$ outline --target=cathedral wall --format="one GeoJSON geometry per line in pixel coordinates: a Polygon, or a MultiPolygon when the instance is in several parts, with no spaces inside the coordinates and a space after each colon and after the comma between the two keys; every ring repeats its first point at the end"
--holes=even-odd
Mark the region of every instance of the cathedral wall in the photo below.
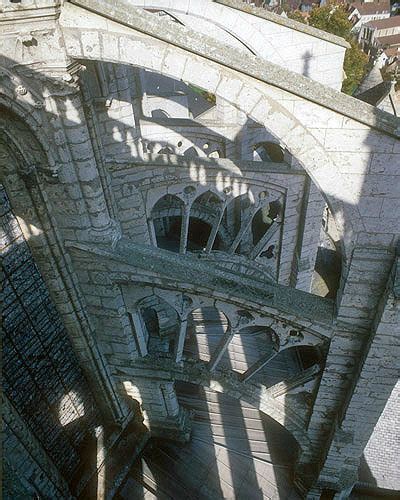
{"type": "Polygon", "coordinates": [[[8,398],[4,397],[2,404],[3,426],[2,447],[3,457],[7,457],[3,463],[2,490],[2,498],[9,500],[22,499],[42,495],[53,498],[72,499],[66,479],[58,469],[38,439],[34,435],[24,419],[17,412],[8,398]]]}
{"type": "Polygon", "coordinates": [[[400,455],[400,439],[396,431],[400,417],[399,412],[400,390],[400,382],[396,383],[386,403],[385,407],[376,424],[363,454],[359,474],[359,478],[361,482],[370,483],[378,487],[388,489],[399,490],[400,486],[400,471],[397,465],[398,459],[400,455]]]}
{"type": "MultiPolygon", "coordinates": [[[[144,123],[144,140],[163,147],[162,141],[178,143],[186,134],[198,153],[204,153],[194,168],[184,175],[176,165],[180,160],[168,153],[156,160],[166,165],[162,168],[140,150],[139,96],[126,65],[139,66],[197,86],[229,103],[231,116],[236,106],[244,125],[246,113],[265,128],[292,158],[293,178],[282,180],[275,171],[272,177],[263,163],[258,172],[246,172],[246,182],[274,183],[274,190],[286,196],[282,241],[280,276],[282,284],[294,284],[293,275],[303,272],[298,285],[305,288],[310,276],[302,265],[315,250],[321,192],[336,218],[346,260],[345,284],[338,299],[339,315],[308,431],[313,450],[305,459],[315,463],[329,442],[329,435],[350,407],[348,433],[338,433],[330,463],[337,474],[344,459],[339,453],[350,453],[345,468],[352,478],[364,436],[349,446],[358,407],[348,405],[366,344],[373,333],[373,320],[393,256],[388,247],[394,247],[398,236],[398,131],[392,119],[377,110],[285,70],[250,57],[244,61],[240,52],[215,46],[208,40],[172,30],[155,19],[124,12],[122,25],[65,3],[59,24],[45,32],[38,30],[31,36],[6,35],[5,50],[16,54],[17,61],[8,61],[6,66],[19,74],[4,70],[5,91],[25,122],[36,123],[48,158],[33,154],[38,147],[22,131],[14,135],[25,144],[26,162],[14,171],[7,162],[7,188],[21,218],[27,220],[24,229],[51,290],[82,364],[94,375],[94,384],[120,423],[130,412],[124,381],[140,372],[140,362],[133,371],[140,350],[133,334],[135,330],[120,287],[122,283],[148,280],[165,288],[208,294],[216,300],[246,294],[244,306],[270,312],[265,302],[274,300],[274,316],[284,317],[285,307],[299,315],[301,325],[318,323],[321,308],[329,320],[320,330],[330,330],[334,303],[308,296],[300,291],[263,283],[255,294],[253,279],[238,281],[236,272],[222,272],[220,268],[198,269],[189,256],[166,256],[149,246],[145,249],[133,245],[151,243],[148,221],[151,195],[154,202],[165,192],[181,195],[189,216],[190,195],[206,188],[208,180],[217,185],[204,151],[205,140],[225,144],[227,156],[235,157],[240,148],[239,127],[213,128],[203,120],[202,126],[187,132],[184,126],[170,131],[171,122],[144,123]],[[82,101],[75,64],[91,60],[105,69],[97,94],[82,101]],[[85,243],[107,259],[74,259],[74,249],[85,243]],[[304,176],[297,170],[301,165],[315,182],[304,205],[304,176]],[[117,164],[137,154],[146,166],[117,164]],[[210,291],[201,281],[201,270],[214,288],[210,291]],[[298,237],[303,231],[313,231],[312,239],[298,237]],[[67,267],[61,282],[57,269],[67,267]],[[29,205],[25,187],[35,201],[29,205]],[[237,281],[227,279],[234,274],[237,281]],[[125,27],[131,21],[133,29],[125,27]]],[[[368,421],[378,416],[365,405],[377,394],[366,395],[359,387],[368,421]]],[[[244,177],[227,175],[226,184],[242,183],[244,177]]],[[[282,403],[279,416],[282,422],[290,412],[282,403]]],[[[244,154],[248,156],[253,145],[247,137],[244,154]]],[[[303,428],[307,410],[302,409],[299,427],[303,428]]],[[[101,10],[107,7],[94,0],[90,6],[101,10]]],[[[146,375],[157,376],[152,365],[146,375]]],[[[369,369],[372,373],[377,366],[372,359],[369,369]]],[[[290,39],[299,41],[295,32],[290,39]]]]}
{"type": "MultiPolygon", "coordinates": [[[[94,428],[102,423],[102,418],[80,367],[60,318],[49,295],[45,284],[39,273],[17,220],[11,209],[5,191],[2,187],[2,225],[4,232],[2,251],[5,279],[3,289],[5,300],[3,312],[3,365],[2,370],[5,395],[12,401],[13,409],[7,414],[10,438],[7,445],[20,449],[17,455],[24,461],[23,441],[14,433],[15,418],[21,419],[27,427],[27,434],[32,433],[37,441],[36,453],[48,455],[45,459],[53,464],[51,469],[58,483],[69,482],[84,458],[83,449],[93,438],[94,428]],[[11,444],[12,435],[15,442],[11,444]]],[[[20,468],[28,481],[31,474],[37,476],[33,459],[30,473],[27,467],[20,468]]],[[[38,481],[39,491],[48,494],[48,484],[38,481]]],[[[47,474],[45,469],[41,474],[47,474]]]]}

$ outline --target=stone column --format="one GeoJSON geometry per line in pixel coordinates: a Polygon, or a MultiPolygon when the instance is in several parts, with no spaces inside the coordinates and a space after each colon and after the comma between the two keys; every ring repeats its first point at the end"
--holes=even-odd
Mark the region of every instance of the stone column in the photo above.
{"type": "Polygon", "coordinates": [[[229,328],[223,336],[211,358],[208,365],[210,371],[214,371],[222,358],[228,347],[235,333],[239,333],[239,330],[233,330],[229,328]]]}
{"type": "MultiPolygon", "coordinates": [[[[353,436],[341,429],[345,412],[354,393],[354,388],[359,376],[359,368],[370,348],[369,344],[374,332],[374,323],[379,303],[384,293],[393,259],[393,253],[383,248],[355,248],[352,254],[345,285],[340,298],[335,334],[332,339],[324,370],[308,427],[308,435],[312,446],[301,457],[297,474],[308,489],[312,486],[319,474],[321,465],[325,462],[332,444],[340,442],[348,444],[353,441],[353,436]]],[[[354,455],[343,462],[345,469],[337,470],[330,467],[326,482],[322,479],[318,485],[339,491],[352,482],[357,471],[358,461],[354,455]],[[342,476],[341,485],[336,480],[338,474],[342,476]]]]}
{"type": "Polygon", "coordinates": [[[131,310],[130,314],[134,328],[136,341],[139,353],[143,357],[148,354],[147,341],[148,343],[148,335],[145,328],[140,312],[136,308],[131,310]]]}
{"type": "Polygon", "coordinates": [[[223,203],[220,208],[220,212],[213,223],[212,229],[209,236],[206,247],[206,253],[210,253],[211,252],[217,235],[222,221],[227,203],[223,203]]]}
{"type": "Polygon", "coordinates": [[[179,442],[185,442],[189,440],[191,429],[190,414],[183,408],[179,404],[173,382],[162,376],[158,379],[140,376],[146,370],[141,368],[134,377],[131,383],[126,384],[126,388],[128,395],[132,397],[140,403],[144,421],[144,425],[150,430],[152,437],[175,440],[179,442]]]}
{"type": "Polygon", "coordinates": [[[186,253],[187,247],[188,232],[190,219],[190,211],[191,205],[187,203],[186,203],[183,208],[182,213],[182,221],[180,239],[180,253],[186,253]]]}
{"type": "Polygon", "coordinates": [[[303,198],[300,223],[298,226],[298,234],[296,252],[297,265],[293,272],[293,282],[296,283],[296,288],[309,292],[311,287],[311,283],[320,240],[320,235],[322,226],[321,222],[325,205],[325,201],[315,184],[306,176],[303,198]]]}
{"type": "Polygon", "coordinates": [[[178,335],[175,342],[174,349],[174,361],[177,363],[181,362],[186,337],[187,325],[187,317],[182,317],[184,318],[180,318],[180,322],[178,335]]]}
{"type": "Polygon", "coordinates": [[[54,141],[58,148],[59,159],[58,174],[59,181],[63,184],[69,197],[76,201],[80,212],[66,217],[64,223],[75,229],[75,238],[79,240],[87,240],[101,242],[114,242],[120,237],[118,225],[110,216],[105,197],[105,192],[99,172],[83,108],[83,104],[76,75],[66,73],[64,80],[46,81],[46,88],[43,93],[46,103],[46,109],[51,116],[51,122],[54,132],[54,141]],[[88,227],[83,228],[74,222],[78,219],[83,220],[86,218],[88,227]]]}
{"type": "MultiPolygon", "coordinates": [[[[360,369],[357,382],[351,395],[345,405],[345,409],[338,422],[339,426],[334,436],[323,468],[319,476],[318,484],[326,485],[339,492],[335,498],[348,498],[352,487],[358,478],[357,473],[361,456],[384,408],[398,380],[400,352],[400,339],[399,335],[400,315],[400,292],[395,288],[400,286],[400,258],[395,264],[389,277],[387,288],[378,305],[372,328],[371,334],[360,356],[360,369]]],[[[392,431],[394,441],[398,436],[398,428],[394,427],[392,431]]]]}
{"type": "MultiPolygon", "coordinates": [[[[253,218],[253,214],[247,216],[246,220],[241,226],[235,238],[228,251],[229,254],[234,254],[242,239],[245,234],[251,226],[251,225],[253,218]]],[[[255,208],[254,213],[254,215],[257,211],[255,208]]]]}

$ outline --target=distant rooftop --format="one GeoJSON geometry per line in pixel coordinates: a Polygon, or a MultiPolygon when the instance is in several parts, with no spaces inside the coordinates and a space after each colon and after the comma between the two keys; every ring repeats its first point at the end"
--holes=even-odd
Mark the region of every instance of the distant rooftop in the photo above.
{"type": "Polygon", "coordinates": [[[386,13],[390,13],[391,8],[390,4],[390,0],[375,0],[372,2],[354,2],[351,6],[359,11],[360,15],[369,15],[386,13]]]}
{"type": "Polygon", "coordinates": [[[397,34],[393,35],[379,37],[376,37],[376,41],[383,47],[384,46],[396,46],[400,45],[400,34],[397,34]]]}
{"type": "Polygon", "coordinates": [[[387,57],[394,57],[400,55],[400,47],[392,47],[385,49],[384,52],[385,53],[387,57]]]}
{"type": "Polygon", "coordinates": [[[363,101],[375,106],[379,105],[383,99],[387,97],[392,89],[392,81],[383,81],[377,85],[356,96],[356,98],[363,101]]]}
{"type": "Polygon", "coordinates": [[[382,29],[400,26],[400,15],[395,16],[391,17],[385,19],[375,20],[364,23],[369,27],[378,29],[382,29]]]}
{"type": "Polygon", "coordinates": [[[244,3],[240,0],[213,0],[214,2],[258,17],[266,20],[286,27],[321,39],[347,48],[350,47],[349,43],[341,37],[335,35],[319,29],[269,11],[263,8],[256,7],[249,4],[244,3]]]}

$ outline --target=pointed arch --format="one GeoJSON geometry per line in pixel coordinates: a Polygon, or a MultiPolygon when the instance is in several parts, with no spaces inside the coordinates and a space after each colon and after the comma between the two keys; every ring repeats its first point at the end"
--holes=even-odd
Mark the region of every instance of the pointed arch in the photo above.
{"type": "Polygon", "coordinates": [[[181,199],[174,195],[166,194],[156,202],[151,211],[150,218],[150,232],[152,236],[153,244],[161,248],[175,252],[179,252],[181,236],[182,221],[184,210],[184,204],[181,199]]]}

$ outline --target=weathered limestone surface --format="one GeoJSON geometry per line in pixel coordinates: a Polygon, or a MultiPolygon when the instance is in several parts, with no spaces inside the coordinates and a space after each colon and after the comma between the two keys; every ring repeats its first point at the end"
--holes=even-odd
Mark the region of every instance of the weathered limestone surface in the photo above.
{"type": "MultiPolygon", "coordinates": [[[[199,30],[198,24],[205,20],[229,33],[235,33],[235,38],[227,36],[226,44],[235,45],[239,39],[243,48],[269,61],[313,79],[338,90],[341,88],[344,51],[347,45],[344,40],[321,31],[276,15],[264,10],[250,10],[246,14],[246,7],[240,2],[215,2],[199,0],[195,3],[184,0],[169,2],[153,0],[139,1],[134,0],[131,4],[147,9],[161,9],[175,15],[181,13],[194,18],[193,25],[199,30]]],[[[183,22],[187,21],[186,17],[181,18],[183,22]]],[[[213,37],[213,32],[207,31],[213,37]]]]}
{"type": "MultiPolygon", "coordinates": [[[[178,79],[190,80],[195,84],[237,105],[257,122],[263,123],[272,131],[300,162],[329,200],[334,212],[338,217],[337,224],[348,226],[342,229],[345,243],[348,238],[354,241],[363,228],[369,233],[398,234],[398,221],[389,214],[385,224],[377,224],[378,220],[361,214],[359,200],[362,195],[375,197],[378,192],[391,203],[397,204],[397,189],[396,178],[398,158],[396,147],[397,140],[365,126],[356,120],[363,121],[373,127],[386,127],[385,123],[391,122],[390,129],[396,134],[396,120],[383,112],[375,112],[366,105],[361,109],[351,110],[352,105],[343,94],[333,93],[328,102],[335,103],[335,111],[326,108],[325,93],[313,96],[320,101],[319,105],[306,101],[313,113],[313,126],[325,131],[324,148],[302,124],[306,116],[304,106],[292,106],[297,99],[272,86],[257,85],[251,87],[248,79],[226,69],[220,74],[221,69],[209,60],[207,73],[204,64],[196,56],[148,38],[144,46],[140,37],[136,39],[123,35],[104,33],[98,29],[93,31],[93,26],[82,17],[73,21],[74,29],[66,14],[63,20],[69,54],[81,58],[96,58],[112,61],[120,60],[128,64],[140,65],[178,79]],[[357,173],[342,175],[339,166],[351,150],[357,155],[367,152],[373,153],[377,159],[390,151],[392,162],[391,174],[377,174],[367,172],[365,162],[357,173]],[[78,22],[92,31],[90,42],[86,35],[81,46],[78,22]],[[339,217],[338,212],[345,212],[343,222],[339,217]],[[161,54],[157,59],[151,58],[154,53],[161,54]],[[133,50],[125,50],[131,43],[133,50]]],[[[251,74],[262,79],[258,68],[251,68],[251,74]]],[[[150,15],[146,29],[151,30],[153,19],[150,15]]],[[[105,30],[109,30],[109,21],[103,21],[105,30]]],[[[280,81],[289,81],[282,73],[280,81]]],[[[131,19],[134,27],[138,18],[131,19]]],[[[176,29],[167,24],[166,30],[176,29]]],[[[217,57],[222,63],[225,56],[217,57]]],[[[210,47],[206,57],[213,52],[210,47]]],[[[382,236],[376,236],[377,243],[382,236]]],[[[318,85],[313,82],[313,90],[318,85]]],[[[308,98],[307,92],[302,97],[308,98]]]]}
{"type": "MultiPolygon", "coordinates": [[[[38,492],[45,492],[53,497],[72,498],[69,493],[68,485],[37,439],[15,409],[6,396],[3,396],[2,403],[3,432],[2,451],[6,460],[2,479],[3,485],[3,494],[11,496],[24,494],[32,495],[38,492]],[[18,482],[23,492],[19,491],[18,482]]],[[[18,496],[14,498],[23,498],[18,496]]]]}
{"type": "MultiPolygon", "coordinates": [[[[337,319],[337,330],[333,336],[320,386],[308,429],[309,437],[313,442],[317,458],[321,449],[321,440],[327,439],[328,423],[333,417],[335,421],[336,433],[332,435],[332,442],[321,477],[321,486],[340,490],[347,488],[356,482],[360,457],[370,435],[398,378],[399,366],[397,359],[398,343],[398,316],[399,302],[393,290],[395,277],[397,272],[397,264],[393,267],[393,257],[368,249],[354,252],[343,293],[342,300],[337,319]],[[378,296],[370,291],[387,287],[384,296],[378,296]],[[348,399],[343,402],[342,393],[348,393],[348,399]]],[[[306,457],[301,459],[307,461],[306,457]]]]}
{"type": "MultiPolygon", "coordinates": [[[[397,436],[393,434],[393,430],[396,426],[399,420],[399,410],[398,406],[399,398],[399,383],[398,381],[391,393],[383,411],[369,439],[364,451],[362,460],[370,470],[373,478],[376,482],[377,486],[386,489],[397,489],[400,483],[399,470],[397,466],[397,458],[399,455],[399,448],[400,442],[397,436]]],[[[368,475],[361,472],[361,480],[368,483],[371,479],[368,475]]]]}

